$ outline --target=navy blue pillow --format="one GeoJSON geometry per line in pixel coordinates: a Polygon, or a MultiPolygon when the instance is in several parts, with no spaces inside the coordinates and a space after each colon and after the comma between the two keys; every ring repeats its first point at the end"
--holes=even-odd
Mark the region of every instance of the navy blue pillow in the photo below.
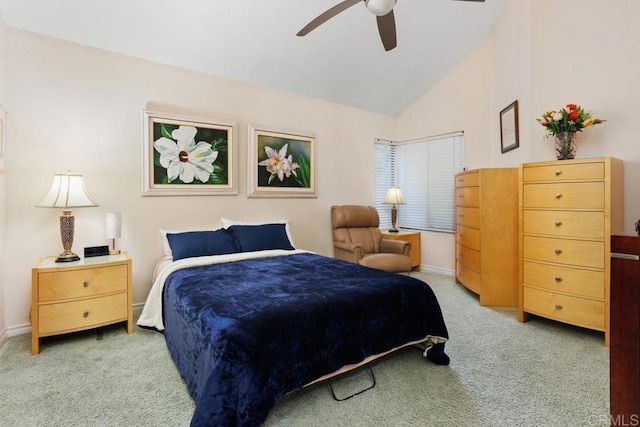
{"type": "Polygon", "coordinates": [[[277,249],[288,250],[293,250],[294,248],[291,244],[287,236],[286,229],[286,224],[279,224],[243,225],[233,225],[228,228],[229,232],[233,235],[237,246],[241,252],[246,252],[277,249]]]}
{"type": "Polygon", "coordinates": [[[192,257],[229,254],[238,252],[238,248],[235,243],[234,237],[225,229],[220,229],[213,231],[199,231],[176,233],[167,233],[167,237],[172,253],[174,261],[185,258],[192,257]]]}

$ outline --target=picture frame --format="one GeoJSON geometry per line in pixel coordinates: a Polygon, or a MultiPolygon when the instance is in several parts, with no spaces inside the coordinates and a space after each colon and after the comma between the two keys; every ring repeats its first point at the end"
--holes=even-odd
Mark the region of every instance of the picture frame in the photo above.
{"type": "Polygon", "coordinates": [[[213,119],[146,110],[142,110],[143,180],[142,196],[189,196],[212,195],[237,195],[237,161],[236,124],[213,119]]]}
{"type": "Polygon", "coordinates": [[[6,144],[5,140],[6,134],[6,111],[3,105],[0,103],[0,171],[5,171],[6,144]]]}
{"type": "Polygon", "coordinates": [[[500,111],[500,124],[501,146],[501,152],[505,153],[519,147],[519,136],[518,113],[518,101],[516,100],[500,111]]]}
{"type": "Polygon", "coordinates": [[[248,197],[299,198],[317,198],[316,145],[316,137],[313,133],[276,129],[264,126],[249,124],[248,129],[248,197]]]}

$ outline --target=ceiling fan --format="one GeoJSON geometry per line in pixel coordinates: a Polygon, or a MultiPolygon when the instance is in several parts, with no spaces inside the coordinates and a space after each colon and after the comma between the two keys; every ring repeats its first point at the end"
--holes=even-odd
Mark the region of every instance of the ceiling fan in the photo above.
{"type": "MultiPolygon", "coordinates": [[[[367,9],[376,16],[378,29],[383,45],[386,51],[394,49],[397,46],[395,21],[393,9],[398,0],[345,0],[321,14],[300,30],[296,35],[301,37],[307,34],[325,22],[349,8],[363,1],[367,9]]],[[[486,0],[455,0],[458,1],[464,1],[483,2],[486,0]]]]}

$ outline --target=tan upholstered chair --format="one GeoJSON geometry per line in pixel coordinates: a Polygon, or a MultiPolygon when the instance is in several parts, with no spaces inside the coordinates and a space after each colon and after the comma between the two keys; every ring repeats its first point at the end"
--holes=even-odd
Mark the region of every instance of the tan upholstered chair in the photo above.
{"type": "Polygon", "coordinates": [[[383,239],[379,226],[379,218],[377,210],[373,206],[344,205],[344,206],[331,206],[331,219],[333,235],[334,257],[374,268],[395,272],[409,272],[412,268],[410,256],[410,243],[404,241],[383,239]]]}

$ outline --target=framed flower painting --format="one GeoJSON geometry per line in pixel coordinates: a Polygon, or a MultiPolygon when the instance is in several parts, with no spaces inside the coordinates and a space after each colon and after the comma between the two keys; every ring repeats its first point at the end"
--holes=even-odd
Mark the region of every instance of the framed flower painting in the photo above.
{"type": "Polygon", "coordinates": [[[277,130],[249,124],[248,137],[248,197],[265,197],[316,198],[316,139],[314,135],[302,132],[277,130]]]}
{"type": "Polygon", "coordinates": [[[142,114],[143,138],[143,196],[225,195],[237,195],[237,163],[235,133],[235,124],[216,120],[143,110],[142,114]]]}

